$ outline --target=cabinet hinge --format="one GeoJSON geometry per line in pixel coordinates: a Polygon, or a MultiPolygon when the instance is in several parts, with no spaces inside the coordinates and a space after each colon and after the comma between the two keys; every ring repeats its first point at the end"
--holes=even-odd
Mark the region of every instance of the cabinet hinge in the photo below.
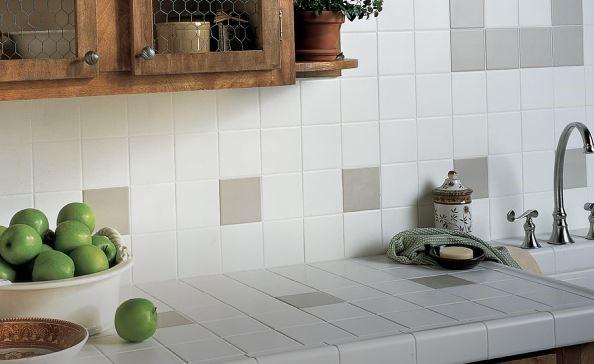
{"type": "Polygon", "coordinates": [[[280,30],[280,41],[283,41],[283,11],[281,10],[279,10],[280,30]]]}

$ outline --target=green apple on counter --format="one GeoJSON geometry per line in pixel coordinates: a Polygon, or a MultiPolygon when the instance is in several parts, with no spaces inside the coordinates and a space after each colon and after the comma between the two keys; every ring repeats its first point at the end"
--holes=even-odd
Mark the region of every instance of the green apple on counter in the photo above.
{"type": "Polygon", "coordinates": [[[157,328],[157,309],[151,301],[143,298],[134,298],[126,301],[119,306],[115,315],[115,325],[116,331],[121,338],[130,342],[141,342],[153,336],[157,328]]]}
{"type": "Polygon", "coordinates": [[[20,224],[28,225],[34,229],[40,237],[43,237],[45,233],[49,230],[49,223],[47,218],[45,214],[39,210],[30,208],[18,211],[12,218],[10,222],[9,226],[20,224]]]}
{"type": "Polygon", "coordinates": [[[51,250],[40,253],[39,256],[35,259],[32,271],[32,281],[47,281],[65,279],[74,277],[75,267],[73,260],[67,255],[61,252],[54,250],[51,250]]]}
{"type": "Polygon", "coordinates": [[[35,229],[27,225],[21,224],[16,224],[7,228],[0,238],[0,255],[8,264],[17,265],[23,264],[33,259],[39,254],[42,248],[42,241],[35,229]]]}
{"type": "Polygon", "coordinates": [[[101,249],[93,245],[83,245],[85,246],[80,246],[71,251],[69,255],[74,263],[75,269],[75,275],[79,276],[91,274],[103,271],[109,269],[109,264],[106,256],[101,249]]]}
{"type": "Polygon", "coordinates": [[[94,230],[95,226],[95,217],[93,212],[91,208],[87,204],[78,202],[74,202],[68,204],[62,208],[59,212],[57,219],[57,224],[59,225],[66,221],[77,221],[87,226],[91,234],[94,230]]]}
{"type": "Polygon", "coordinates": [[[54,247],[57,250],[67,253],[80,246],[91,245],[92,241],[91,233],[87,226],[79,221],[71,220],[63,221],[57,226],[55,234],[54,247]]]}

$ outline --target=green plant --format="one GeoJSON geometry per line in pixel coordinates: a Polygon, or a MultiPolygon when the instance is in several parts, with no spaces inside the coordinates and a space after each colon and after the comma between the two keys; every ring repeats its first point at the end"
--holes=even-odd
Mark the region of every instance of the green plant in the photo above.
{"type": "Polygon", "coordinates": [[[322,11],[331,11],[343,13],[347,19],[351,21],[358,19],[368,18],[372,15],[377,17],[383,8],[383,0],[295,0],[294,3],[296,9],[306,11],[313,11],[316,15],[320,15],[322,11]]]}

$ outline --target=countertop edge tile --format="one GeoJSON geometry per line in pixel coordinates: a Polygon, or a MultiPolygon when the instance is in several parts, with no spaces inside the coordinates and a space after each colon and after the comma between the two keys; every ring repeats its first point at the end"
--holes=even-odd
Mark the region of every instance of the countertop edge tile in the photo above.
{"type": "Polygon", "coordinates": [[[255,358],[258,364],[300,364],[304,363],[313,364],[340,364],[340,361],[338,349],[334,346],[325,346],[319,347],[291,351],[282,353],[260,356],[255,358]]]}
{"type": "Polygon", "coordinates": [[[473,362],[487,359],[488,355],[488,348],[487,329],[483,322],[476,323],[416,332],[412,333],[416,342],[416,346],[417,364],[452,364],[464,362],[473,362]]]}
{"type": "Polygon", "coordinates": [[[383,337],[354,342],[344,343],[336,345],[340,358],[340,364],[380,363],[396,362],[400,364],[416,364],[416,350],[415,339],[412,334],[401,334],[397,335],[383,337]]]}
{"type": "Polygon", "coordinates": [[[590,306],[581,307],[558,310],[552,310],[549,312],[553,314],[555,325],[555,343],[556,347],[561,347],[580,344],[594,341],[594,330],[592,329],[594,326],[594,307],[590,306]]]}

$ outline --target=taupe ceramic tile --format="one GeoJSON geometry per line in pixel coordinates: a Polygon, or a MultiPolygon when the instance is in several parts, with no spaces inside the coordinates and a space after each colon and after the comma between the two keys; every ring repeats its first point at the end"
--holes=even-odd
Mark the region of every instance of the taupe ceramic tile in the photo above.
{"type": "Polygon", "coordinates": [[[308,293],[276,297],[280,300],[288,304],[298,308],[302,308],[322,306],[331,304],[335,304],[345,302],[341,299],[326,293],[320,292],[311,292],[313,293],[308,293]]]}
{"type": "Polygon", "coordinates": [[[426,286],[432,288],[437,289],[455,287],[474,284],[472,282],[450,275],[438,275],[440,276],[422,277],[423,278],[409,279],[412,281],[426,286]]]}
{"type": "Polygon", "coordinates": [[[122,235],[127,235],[130,233],[129,206],[129,187],[118,187],[116,188],[111,188],[87,190],[83,190],[83,201],[89,205],[93,210],[96,220],[96,230],[105,227],[111,227],[115,229],[122,235]]]}
{"type": "Polygon", "coordinates": [[[350,169],[343,170],[343,200],[344,212],[351,212],[380,209],[380,176],[379,167],[370,167],[372,168],[350,169]]]}
{"type": "Polygon", "coordinates": [[[248,223],[261,221],[261,182],[259,176],[254,178],[246,178],[225,180],[221,180],[219,185],[220,195],[220,211],[221,225],[226,225],[248,223]]]}
{"type": "Polygon", "coordinates": [[[472,29],[468,30],[451,30],[451,37],[452,72],[465,71],[477,71],[485,69],[485,41],[484,30],[480,29],[472,29]]]}
{"type": "Polygon", "coordinates": [[[552,0],[552,25],[583,25],[583,15],[582,0],[552,0]]]}
{"type": "Polygon", "coordinates": [[[519,33],[518,29],[486,29],[486,36],[487,68],[489,70],[516,69],[519,68],[519,33]]]}
{"type": "Polygon", "coordinates": [[[484,0],[451,0],[450,4],[451,8],[451,28],[482,28],[484,25],[484,0]]]}
{"type": "Polygon", "coordinates": [[[479,158],[454,160],[454,168],[460,177],[463,184],[468,187],[473,189],[473,193],[472,195],[473,199],[486,198],[489,196],[488,179],[488,158],[484,157],[479,158]]]}
{"type": "Polygon", "coordinates": [[[581,149],[572,149],[566,151],[564,173],[564,188],[582,188],[587,187],[586,156],[581,149]]]}
{"type": "Polygon", "coordinates": [[[562,26],[562,27],[553,27],[553,62],[554,66],[580,66],[584,64],[583,37],[583,27],[579,26],[562,26]]]}
{"type": "Polygon", "coordinates": [[[552,66],[553,61],[552,42],[552,33],[551,28],[522,28],[520,31],[520,64],[521,68],[527,68],[548,67],[552,66]]]}
{"type": "Polygon", "coordinates": [[[174,311],[170,311],[166,312],[158,312],[158,328],[165,328],[185,325],[192,324],[193,322],[180,314],[174,311]]]}

